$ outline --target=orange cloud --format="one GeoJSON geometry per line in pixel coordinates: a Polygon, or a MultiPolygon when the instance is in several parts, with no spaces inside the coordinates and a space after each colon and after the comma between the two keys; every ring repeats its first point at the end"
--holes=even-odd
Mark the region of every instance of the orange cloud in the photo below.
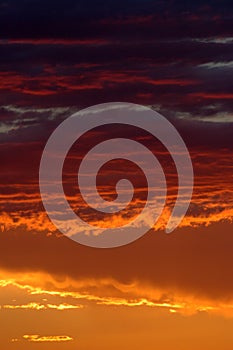
{"type": "Polygon", "coordinates": [[[61,287],[57,281],[50,276],[44,274],[28,275],[25,274],[22,281],[10,278],[0,281],[0,294],[3,288],[16,288],[25,292],[25,297],[29,296],[34,298],[39,297],[60,298],[74,301],[79,300],[79,304],[61,303],[57,304],[51,303],[42,304],[35,301],[22,305],[3,305],[2,308],[11,310],[15,309],[32,310],[57,310],[62,311],[79,309],[94,304],[101,306],[116,307],[145,307],[163,309],[173,313],[175,312],[184,315],[192,315],[201,312],[206,312],[221,315],[228,317],[233,317],[233,299],[227,301],[221,300],[215,300],[201,296],[196,297],[189,293],[184,293],[178,290],[162,289],[155,288],[151,286],[138,281],[126,285],[118,282],[113,279],[78,280],[66,280],[65,284],[61,287]],[[54,286],[49,289],[36,285],[37,280],[41,280],[43,285],[49,283],[54,286]]]}
{"type": "MultiPolygon", "coordinates": [[[[232,222],[233,218],[233,201],[232,168],[231,151],[226,149],[218,152],[201,150],[192,150],[192,158],[195,175],[195,180],[192,199],[189,210],[180,227],[199,227],[203,225],[207,226],[213,224],[224,221],[232,222]]],[[[0,217],[0,228],[2,232],[7,232],[13,229],[23,229],[28,231],[45,232],[49,235],[56,232],[56,228],[49,219],[42,205],[38,183],[34,180],[35,184],[33,186],[20,184],[2,185],[0,190],[4,193],[0,199],[1,210],[0,217]]],[[[110,226],[119,226],[127,223],[134,217],[140,213],[145,204],[147,189],[135,174],[128,169],[127,177],[134,178],[137,186],[135,189],[135,197],[129,206],[123,211],[118,214],[110,215],[101,214],[90,210],[79,194],[77,185],[71,181],[77,178],[73,168],[71,173],[69,168],[65,174],[64,187],[68,186],[68,191],[66,191],[66,197],[70,204],[73,210],[85,220],[103,228],[107,228],[110,226]]],[[[154,230],[164,230],[169,217],[171,209],[175,202],[177,190],[176,175],[170,169],[165,168],[165,174],[168,173],[168,191],[166,207],[160,219],[154,226],[154,230]]],[[[115,188],[110,181],[114,172],[111,168],[106,170],[106,179],[98,186],[99,191],[107,200],[111,200],[115,194],[115,188]]],[[[76,157],[70,156],[70,160],[75,163],[81,159],[79,153],[76,157]]],[[[95,138],[94,132],[91,139],[95,138]]],[[[161,153],[159,156],[166,156],[161,153]]]]}

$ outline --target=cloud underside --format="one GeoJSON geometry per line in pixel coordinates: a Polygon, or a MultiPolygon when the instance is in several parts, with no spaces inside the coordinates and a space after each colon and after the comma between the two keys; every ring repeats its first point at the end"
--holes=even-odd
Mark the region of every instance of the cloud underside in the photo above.
{"type": "Polygon", "coordinates": [[[212,299],[206,295],[195,295],[185,292],[178,288],[174,289],[153,287],[148,281],[136,281],[126,284],[110,278],[106,279],[98,279],[94,278],[87,280],[75,280],[67,277],[63,282],[59,282],[50,275],[42,273],[32,275],[29,273],[25,274],[21,280],[19,273],[17,278],[12,278],[13,275],[3,271],[2,275],[8,278],[0,281],[0,292],[7,302],[6,292],[10,298],[13,293],[22,299],[30,302],[24,304],[20,304],[15,302],[10,304],[2,304],[1,308],[7,310],[23,310],[20,312],[25,312],[28,310],[40,312],[50,312],[54,311],[63,312],[78,312],[84,308],[88,308],[95,304],[98,307],[129,307],[161,309],[169,313],[177,313],[186,316],[202,312],[221,315],[227,317],[233,317],[233,300],[229,298],[212,299]],[[44,288],[49,282],[50,288],[44,288]],[[38,279],[42,280],[39,287],[38,283],[38,279]]]}
{"type": "Polygon", "coordinates": [[[233,288],[231,276],[232,246],[232,224],[221,223],[197,230],[193,228],[185,228],[177,230],[171,236],[161,232],[155,233],[151,232],[132,244],[116,249],[104,250],[95,249],[82,246],[62,236],[29,233],[13,231],[1,235],[1,265],[4,269],[2,274],[1,289],[12,288],[22,290],[27,296],[22,303],[13,303],[9,299],[2,303],[2,309],[13,310],[13,309],[43,311],[56,310],[60,312],[84,308],[91,303],[101,306],[117,306],[162,308],[183,314],[192,314],[200,311],[204,311],[228,315],[232,315],[232,292],[233,288]],[[11,256],[17,258],[7,261],[7,251],[11,251],[11,256]],[[41,301],[42,297],[49,300],[41,301]],[[49,289],[45,286],[51,285],[49,289]],[[40,274],[36,273],[39,269],[40,274]]]}

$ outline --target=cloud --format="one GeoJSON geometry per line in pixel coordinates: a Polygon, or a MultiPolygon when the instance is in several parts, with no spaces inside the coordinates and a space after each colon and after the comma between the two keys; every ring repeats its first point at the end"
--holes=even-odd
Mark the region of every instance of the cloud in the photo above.
{"type": "Polygon", "coordinates": [[[225,44],[232,43],[233,41],[233,37],[231,36],[226,37],[228,36],[224,37],[217,37],[201,38],[197,38],[192,40],[203,43],[207,43],[212,44],[212,43],[217,44],[225,44]]]}
{"type": "MultiPolygon", "coordinates": [[[[19,289],[27,291],[32,298],[43,294],[52,298],[66,298],[67,304],[60,300],[44,302],[37,299],[13,303],[9,300],[3,303],[11,307],[17,306],[26,311],[42,307],[51,312],[69,305],[76,305],[73,300],[97,304],[103,307],[159,307],[183,313],[204,310],[208,312],[231,310],[232,300],[232,221],[233,215],[232,190],[232,81],[231,74],[232,37],[230,33],[231,19],[228,14],[229,6],[215,1],[211,6],[203,6],[203,2],[197,1],[188,4],[171,2],[168,8],[163,2],[126,0],[125,2],[108,1],[104,8],[94,1],[78,2],[67,0],[65,14],[62,4],[52,1],[46,4],[46,16],[41,2],[30,8],[22,2],[14,0],[1,7],[0,16],[1,42],[0,102],[1,134],[1,206],[0,263],[3,269],[23,274],[39,272],[51,275],[28,285],[22,280],[19,289]],[[174,201],[177,184],[172,183],[167,211],[153,230],[132,245],[110,251],[97,251],[77,244],[58,233],[47,217],[40,200],[38,184],[38,171],[41,154],[46,141],[52,131],[69,114],[86,106],[111,100],[128,101],[155,106],[177,127],[188,146],[192,156],[195,174],[195,184],[192,202],[188,213],[180,228],[169,237],[161,233],[169,214],[169,205],[174,201]],[[49,281],[53,284],[50,289],[44,284],[49,281]],[[43,285],[35,289],[38,281],[43,285]]],[[[71,205],[82,210],[85,218],[90,218],[90,213],[71,192],[69,198],[71,205]]],[[[128,209],[123,215],[110,218],[104,224],[122,222],[131,213],[128,209]]],[[[106,130],[102,133],[92,133],[84,142],[86,149],[91,142],[106,134],[106,130]]],[[[106,196],[111,196],[115,193],[111,187],[101,184],[106,196]]],[[[147,135],[139,135],[142,141],[151,145],[147,135]]],[[[134,204],[140,206],[145,202],[140,196],[134,204]]],[[[67,183],[72,179],[72,173],[67,171],[67,183]]],[[[93,221],[98,223],[99,217],[94,215],[93,221]]]]}
{"type": "Polygon", "coordinates": [[[51,309],[60,311],[78,309],[83,308],[83,305],[76,305],[66,304],[66,303],[55,305],[57,304],[43,304],[35,302],[31,302],[27,304],[18,305],[10,304],[6,304],[1,307],[4,309],[12,309],[10,310],[17,309],[21,309],[25,310],[29,309],[34,310],[38,310],[36,311],[51,309]]]}
{"type": "Polygon", "coordinates": [[[176,118],[186,120],[192,120],[196,122],[201,121],[199,122],[206,123],[221,123],[222,125],[226,124],[231,123],[233,122],[233,114],[232,112],[220,111],[212,105],[206,105],[205,108],[204,108],[195,114],[186,112],[185,113],[179,112],[176,113],[176,118]]]}
{"type": "Polygon", "coordinates": [[[59,300],[71,300],[73,304],[65,302],[54,304],[48,303],[42,304],[35,301],[27,304],[18,305],[6,304],[1,308],[10,310],[21,309],[25,311],[30,310],[56,310],[60,311],[75,310],[91,307],[91,305],[96,305],[100,307],[110,307],[149,308],[162,309],[168,312],[175,312],[184,315],[190,315],[202,312],[207,312],[211,314],[217,314],[229,317],[233,317],[232,305],[233,299],[227,301],[221,300],[214,300],[210,298],[201,296],[193,296],[192,293],[188,294],[177,290],[175,292],[168,289],[163,289],[153,288],[150,284],[143,282],[135,281],[129,284],[124,284],[112,279],[100,280],[102,279],[82,280],[76,280],[68,279],[62,287],[56,280],[50,276],[37,273],[33,280],[28,273],[24,278],[24,282],[16,279],[0,280],[0,294],[5,287],[10,297],[13,288],[14,293],[18,294],[17,290],[22,291],[25,298],[33,298],[36,300],[41,297],[59,300]],[[32,286],[36,281],[36,277],[41,279],[41,285],[50,282],[50,289],[45,289],[36,285],[32,286]],[[78,299],[79,304],[75,304],[78,299]],[[26,283],[32,283],[31,285],[26,283]]]}
{"type": "Polygon", "coordinates": [[[77,39],[71,39],[53,38],[55,39],[47,38],[36,39],[28,38],[20,38],[16,39],[0,39],[0,45],[30,45],[56,45],[66,46],[66,45],[70,46],[79,45],[77,46],[85,45],[83,46],[92,45],[103,45],[108,44],[108,41],[103,39],[86,39],[81,40],[77,39]]]}
{"type": "Polygon", "coordinates": [[[88,73],[86,72],[85,76],[76,74],[74,69],[73,75],[61,75],[57,76],[56,73],[48,75],[42,74],[35,76],[34,74],[31,76],[27,74],[20,74],[17,72],[0,72],[1,83],[0,84],[0,90],[32,95],[43,95],[47,96],[57,94],[61,92],[65,93],[69,91],[73,91],[97,89],[103,89],[109,86],[112,88],[116,85],[130,85],[139,83],[143,86],[179,86],[183,87],[198,84],[198,81],[191,79],[186,79],[177,77],[173,79],[169,78],[160,79],[145,75],[142,71],[141,75],[134,71],[122,72],[103,70],[104,71],[99,70],[95,72],[88,73]]]}
{"type": "Polygon", "coordinates": [[[190,93],[189,95],[190,97],[194,97],[206,99],[210,99],[219,100],[217,99],[223,100],[228,99],[232,100],[233,96],[233,93],[213,93],[201,92],[198,92],[194,93],[190,93]]]}
{"type": "Polygon", "coordinates": [[[12,113],[12,118],[16,118],[18,116],[23,116],[23,118],[25,118],[34,115],[38,115],[43,116],[48,115],[49,120],[50,119],[54,119],[58,116],[65,115],[63,114],[68,113],[70,114],[72,110],[72,107],[52,107],[48,108],[32,107],[8,105],[2,105],[0,108],[1,111],[6,111],[10,113],[12,113]]]}
{"type": "MultiPolygon", "coordinates": [[[[43,207],[39,191],[39,186],[37,177],[41,152],[38,148],[38,144],[23,145],[12,145],[11,157],[9,157],[9,144],[5,148],[6,156],[4,156],[4,147],[2,147],[2,155],[7,158],[2,170],[2,180],[0,204],[1,208],[1,230],[6,233],[16,229],[39,232],[45,232],[49,235],[56,232],[56,228],[50,221],[43,207]],[[27,152],[26,162],[21,165],[21,156],[27,152]],[[20,173],[21,183],[16,183],[20,173]],[[17,165],[17,174],[13,171],[17,165]],[[10,173],[11,183],[8,182],[10,173]],[[33,159],[34,165],[30,160],[33,159]]],[[[232,182],[231,149],[223,148],[212,151],[204,146],[199,148],[195,146],[190,149],[195,175],[195,181],[191,205],[187,214],[180,227],[198,227],[202,225],[206,226],[224,220],[231,222],[233,217],[232,182]],[[208,172],[211,166],[212,172],[208,172]]],[[[127,177],[133,184],[135,188],[134,197],[131,204],[118,214],[105,215],[93,210],[86,205],[79,193],[76,178],[78,170],[78,165],[82,158],[80,153],[73,152],[68,157],[68,166],[64,166],[64,188],[67,199],[75,212],[85,220],[96,225],[101,221],[101,227],[108,227],[112,225],[117,225],[129,222],[131,218],[140,213],[146,202],[147,187],[143,180],[142,174],[126,162],[113,164],[103,169],[98,178],[98,188],[105,199],[112,200],[115,195],[115,183],[127,173],[127,177]]],[[[153,145],[155,153],[161,163],[167,177],[167,186],[169,191],[167,195],[167,207],[154,229],[159,230],[164,229],[177,195],[177,176],[171,160],[166,152],[153,145]]],[[[222,134],[213,124],[225,124],[220,122],[224,115],[215,114],[210,117],[214,132],[213,140],[221,141],[222,134]]],[[[211,142],[209,129],[197,130],[199,144],[203,138],[205,143],[211,142]]],[[[99,138],[105,137],[105,133],[93,133],[88,139],[87,145],[91,146],[91,140],[97,142],[99,138]]],[[[175,117],[183,122],[187,118],[191,127],[190,131],[194,130],[190,115],[186,116],[181,113],[175,117]]],[[[150,138],[146,138],[142,141],[150,147],[152,143],[150,138]]],[[[209,124],[205,118],[195,116],[204,124],[209,124]]],[[[224,132],[224,141],[227,140],[227,132],[224,132]]],[[[55,197],[58,204],[60,197],[55,197]]],[[[227,127],[230,136],[231,128],[227,127]]],[[[78,230],[82,231],[81,225],[78,230]]]]}
{"type": "Polygon", "coordinates": [[[210,62],[199,65],[199,67],[201,67],[209,69],[224,68],[222,69],[226,68],[225,69],[229,68],[233,68],[233,61],[221,61],[223,62],[219,61],[221,62],[210,62]]]}
{"type": "MultiPolygon", "coordinates": [[[[121,299],[122,305],[133,303],[140,304],[145,298],[148,302],[159,303],[181,304],[185,301],[186,306],[182,312],[193,305],[217,308],[221,313],[221,308],[232,304],[232,294],[233,286],[231,277],[232,245],[232,224],[228,224],[223,216],[221,222],[209,226],[189,227],[178,229],[171,236],[159,231],[155,232],[151,231],[134,243],[117,249],[103,250],[94,249],[82,246],[64,237],[60,236],[41,234],[18,229],[13,231],[1,234],[1,256],[0,263],[3,269],[12,270],[12,275],[8,272],[2,285],[18,283],[32,296],[68,298],[65,303],[72,305],[76,305],[73,300],[79,300],[78,304],[85,302],[104,303],[109,303],[109,297],[114,304],[121,299]],[[46,276],[38,278],[34,271],[40,271],[46,276]],[[9,260],[9,250],[12,258],[9,260]]],[[[46,304],[59,305],[65,302],[60,300],[49,300],[46,304]]],[[[26,303],[16,303],[18,305],[36,302],[41,304],[40,300],[30,300],[26,303]]],[[[202,226],[207,224],[203,217],[202,226]]],[[[6,300],[5,305],[13,304],[6,300]]]]}
{"type": "Polygon", "coordinates": [[[31,342],[63,342],[72,341],[73,339],[72,337],[65,335],[46,336],[34,335],[23,335],[23,339],[28,341],[31,342]]]}

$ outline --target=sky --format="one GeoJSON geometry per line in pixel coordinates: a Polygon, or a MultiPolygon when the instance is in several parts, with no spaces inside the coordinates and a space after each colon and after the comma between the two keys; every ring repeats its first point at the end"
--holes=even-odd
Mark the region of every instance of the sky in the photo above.
{"type": "Polygon", "coordinates": [[[45,1],[41,0],[0,1],[0,152],[1,156],[0,191],[0,344],[5,350],[24,349],[67,349],[71,350],[110,349],[139,349],[182,350],[186,349],[231,350],[233,346],[233,235],[233,166],[232,162],[233,142],[233,58],[232,1],[224,1],[90,0],[45,1]],[[50,135],[60,123],[74,113],[95,104],[118,101],[141,104],[159,112],[175,126],[185,142],[192,160],[194,173],[193,196],[186,216],[173,234],[165,235],[165,227],[177,194],[178,184],[176,170],[168,151],[147,132],[134,128],[112,125],[92,130],[71,147],[63,168],[64,191],[74,212],[88,222],[106,227],[121,225],[136,215],[145,206],[147,192],[145,178],[136,165],[120,160],[107,163],[98,174],[97,183],[101,196],[110,201],[116,197],[115,183],[127,174],[135,189],[134,196],[129,206],[115,215],[104,215],[88,207],[81,197],[77,182],[77,173],[82,157],[94,146],[113,137],[126,137],[140,142],[154,153],[165,170],[168,188],[166,206],[159,220],[144,236],[132,243],[118,248],[101,249],[84,246],[61,234],[50,220],[43,206],[39,189],[39,166],[43,150],[50,135]]]}

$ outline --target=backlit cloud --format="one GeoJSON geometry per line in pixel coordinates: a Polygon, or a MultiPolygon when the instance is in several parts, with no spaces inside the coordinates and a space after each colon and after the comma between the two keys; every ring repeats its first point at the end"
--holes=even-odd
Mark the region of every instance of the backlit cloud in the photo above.
{"type": "Polygon", "coordinates": [[[65,335],[46,336],[34,335],[23,335],[23,339],[24,339],[30,342],[63,342],[72,341],[73,339],[72,337],[65,335]]]}
{"type": "Polygon", "coordinates": [[[63,303],[65,304],[57,304],[59,305],[51,304],[42,304],[34,302],[31,302],[31,303],[20,305],[7,304],[2,306],[3,309],[30,309],[40,311],[38,310],[43,310],[50,309],[57,310],[61,311],[74,309],[78,309],[83,307],[83,305],[74,305],[63,303]]]}
{"type": "Polygon", "coordinates": [[[24,276],[24,280],[20,281],[20,274],[18,280],[11,278],[0,281],[0,294],[7,290],[11,296],[11,290],[23,292],[24,298],[35,299],[27,304],[3,304],[1,309],[10,310],[20,309],[25,311],[29,310],[44,311],[60,311],[79,310],[94,305],[101,307],[145,307],[168,310],[167,312],[175,312],[184,315],[191,315],[201,312],[205,312],[222,315],[228,317],[233,317],[233,299],[224,300],[224,299],[215,300],[201,295],[195,297],[190,293],[185,293],[178,290],[175,292],[168,288],[160,289],[153,287],[147,282],[143,283],[136,280],[129,284],[124,284],[112,279],[73,280],[66,280],[65,284],[60,285],[50,276],[41,274],[32,276],[28,275],[24,276]],[[54,288],[46,289],[42,286],[48,283],[54,288]],[[40,287],[35,284],[39,277],[42,282],[40,287]],[[35,301],[42,299],[47,301],[42,303],[35,301]]]}

